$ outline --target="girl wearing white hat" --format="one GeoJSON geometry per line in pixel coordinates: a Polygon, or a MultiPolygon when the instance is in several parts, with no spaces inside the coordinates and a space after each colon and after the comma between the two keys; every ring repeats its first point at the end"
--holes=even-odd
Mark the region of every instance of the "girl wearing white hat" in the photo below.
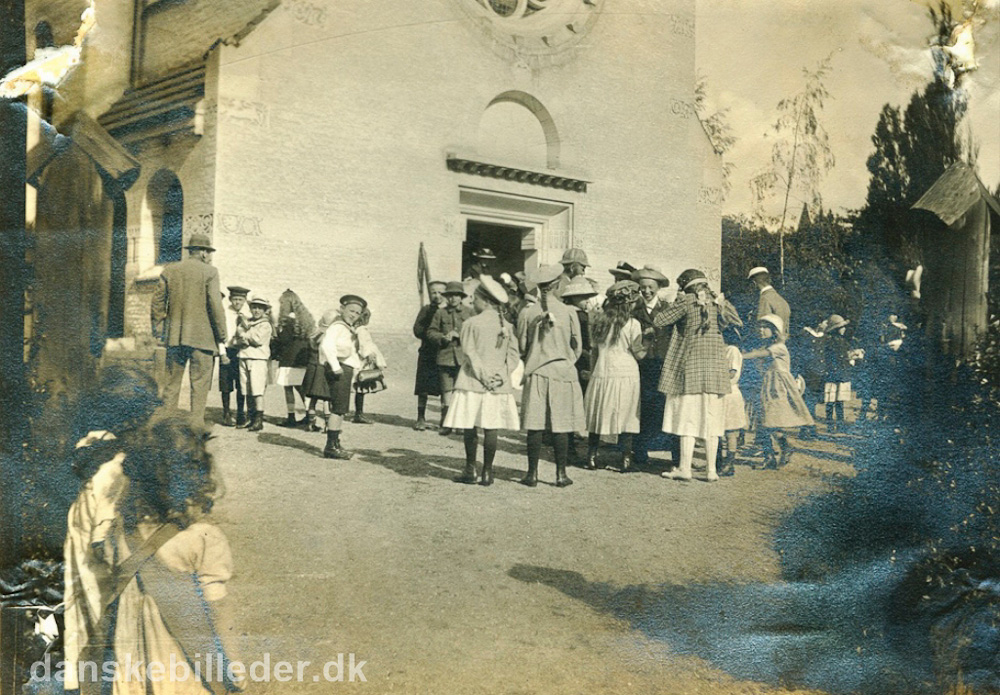
{"type": "Polygon", "coordinates": [[[783,430],[810,426],[815,423],[804,402],[790,367],[790,354],[784,342],[785,325],[782,319],[776,315],[770,314],[758,318],[758,328],[762,339],[768,343],[766,347],[743,354],[744,359],[768,359],[767,370],[764,374],[761,387],[761,400],[763,411],[763,427],[770,431],[763,444],[767,458],[765,467],[775,469],[788,463],[791,452],[783,430]]]}
{"type": "Polygon", "coordinates": [[[504,319],[502,308],[508,301],[508,295],[501,285],[489,275],[481,275],[473,297],[473,305],[476,315],[464,321],[461,330],[460,342],[463,348],[462,365],[456,379],[453,400],[444,421],[444,427],[463,431],[466,457],[465,470],[455,481],[467,484],[491,485],[493,481],[493,463],[497,447],[497,429],[516,430],[520,427],[511,376],[519,362],[518,344],[511,325],[504,319]],[[478,428],[482,428],[484,436],[484,455],[481,481],[477,474],[478,428]]]}

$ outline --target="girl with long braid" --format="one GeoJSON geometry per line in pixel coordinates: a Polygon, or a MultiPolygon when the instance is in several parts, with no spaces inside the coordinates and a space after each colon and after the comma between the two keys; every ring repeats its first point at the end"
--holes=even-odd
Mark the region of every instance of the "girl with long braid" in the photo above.
{"type": "Polygon", "coordinates": [[[508,295],[501,285],[488,275],[481,275],[473,297],[473,306],[477,315],[463,322],[460,339],[463,350],[463,362],[455,383],[454,397],[444,421],[445,428],[464,430],[466,461],[464,472],[455,481],[467,484],[491,485],[493,481],[493,463],[497,447],[497,429],[516,430],[520,426],[511,378],[519,359],[518,345],[511,326],[503,316],[503,308],[508,300],[508,295]],[[478,479],[476,459],[478,444],[477,428],[483,428],[484,450],[482,478],[478,479]]]}
{"type": "Polygon", "coordinates": [[[538,462],[545,432],[551,432],[556,464],[556,486],[565,487],[573,484],[566,474],[570,433],[584,431],[585,418],[582,394],[575,365],[581,353],[582,340],[577,312],[564,304],[551,293],[563,270],[561,265],[549,265],[530,271],[527,279],[538,286],[539,302],[526,308],[519,317],[517,331],[520,348],[525,364],[524,370],[525,378],[522,400],[522,426],[527,432],[528,473],[521,483],[532,488],[537,485],[538,462]]]}
{"type": "Polygon", "coordinates": [[[638,284],[629,280],[624,280],[615,283],[607,292],[607,299],[603,311],[595,317],[592,326],[592,339],[598,355],[586,393],[585,402],[589,440],[587,469],[597,469],[597,454],[602,435],[617,435],[622,453],[621,472],[630,472],[633,466],[633,435],[640,431],[640,380],[638,363],[645,355],[642,326],[633,316],[635,299],[638,295],[638,284]]]}

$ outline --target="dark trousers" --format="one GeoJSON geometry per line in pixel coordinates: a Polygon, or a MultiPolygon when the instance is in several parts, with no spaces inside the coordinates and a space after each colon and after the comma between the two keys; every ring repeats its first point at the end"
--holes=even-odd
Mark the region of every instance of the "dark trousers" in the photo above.
{"type": "Polygon", "coordinates": [[[175,346],[166,348],[166,382],[163,386],[163,404],[169,408],[178,408],[181,385],[185,368],[189,365],[191,398],[191,414],[194,424],[203,425],[206,404],[214,366],[214,353],[185,346],[175,346]]]}

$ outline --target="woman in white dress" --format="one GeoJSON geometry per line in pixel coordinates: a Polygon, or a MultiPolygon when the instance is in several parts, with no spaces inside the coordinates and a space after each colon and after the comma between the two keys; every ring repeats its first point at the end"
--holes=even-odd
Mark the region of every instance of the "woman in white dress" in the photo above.
{"type": "Polygon", "coordinates": [[[473,297],[473,306],[477,314],[463,322],[460,339],[463,355],[463,362],[455,383],[454,397],[444,421],[444,428],[463,429],[466,458],[465,470],[455,481],[467,484],[491,485],[493,481],[493,463],[497,447],[497,429],[517,430],[520,426],[511,378],[519,362],[519,349],[512,327],[505,319],[501,310],[508,300],[507,292],[491,276],[481,275],[473,297]],[[484,431],[484,450],[482,478],[478,479],[476,457],[478,446],[478,427],[484,431]]]}
{"type": "Polygon", "coordinates": [[[592,345],[598,354],[584,400],[589,438],[587,469],[596,469],[599,444],[601,435],[616,435],[622,453],[621,472],[629,472],[633,465],[632,443],[634,434],[640,432],[640,386],[638,361],[646,355],[642,339],[642,327],[633,316],[638,284],[625,279],[616,283],[609,289],[603,312],[594,318],[592,329],[592,345]]]}

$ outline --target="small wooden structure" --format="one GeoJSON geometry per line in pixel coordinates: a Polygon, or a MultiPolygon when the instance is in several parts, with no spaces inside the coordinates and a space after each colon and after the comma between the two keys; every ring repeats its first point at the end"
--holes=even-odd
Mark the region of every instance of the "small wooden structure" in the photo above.
{"type": "Polygon", "coordinates": [[[963,162],[952,164],[914,205],[912,209],[932,212],[936,219],[917,220],[920,226],[917,238],[925,269],[921,302],[926,312],[928,329],[937,333],[946,352],[957,357],[968,357],[974,352],[978,339],[988,323],[991,257],[991,224],[1000,224],[1000,204],[985,188],[972,169],[963,162]]]}

